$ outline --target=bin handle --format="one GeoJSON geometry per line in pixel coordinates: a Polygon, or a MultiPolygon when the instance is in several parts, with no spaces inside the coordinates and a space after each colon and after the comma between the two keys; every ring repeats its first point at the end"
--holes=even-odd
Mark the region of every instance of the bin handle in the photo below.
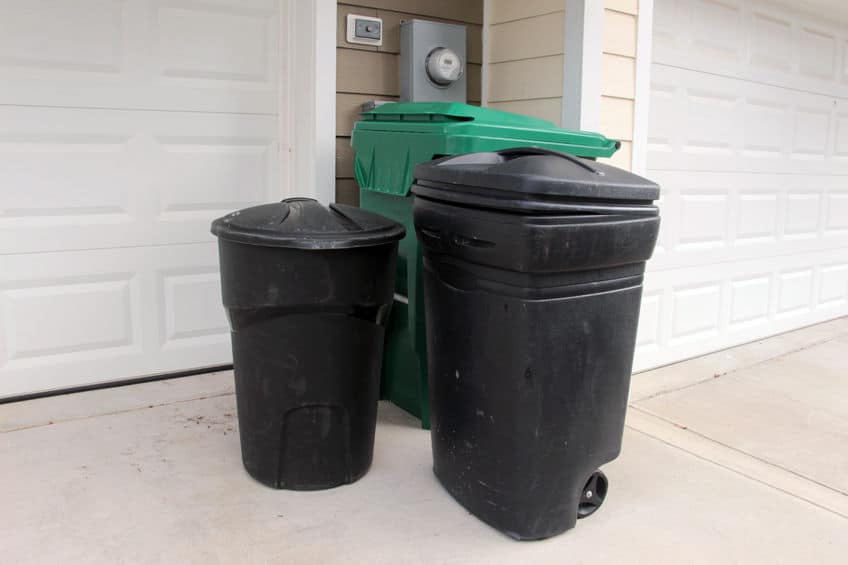
{"type": "Polygon", "coordinates": [[[603,176],[605,173],[589,164],[584,160],[573,155],[557,151],[539,147],[521,147],[499,150],[497,153],[506,157],[509,159],[527,155],[549,155],[563,158],[583,168],[588,171],[598,175],[603,176]]]}
{"type": "Polygon", "coordinates": [[[363,226],[357,222],[347,214],[342,211],[334,202],[329,205],[330,210],[334,213],[350,228],[357,230],[364,230],[363,226]]]}
{"type": "Polygon", "coordinates": [[[315,202],[316,200],[317,199],[306,197],[290,197],[282,200],[281,199],[281,203],[306,202],[315,202]]]}

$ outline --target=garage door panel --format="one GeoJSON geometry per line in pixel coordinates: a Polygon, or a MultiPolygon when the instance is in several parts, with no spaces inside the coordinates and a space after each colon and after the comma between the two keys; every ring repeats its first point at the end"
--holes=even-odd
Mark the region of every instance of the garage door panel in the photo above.
{"type": "Polygon", "coordinates": [[[653,271],[708,264],[721,265],[731,261],[809,253],[813,251],[848,247],[848,234],[845,227],[848,222],[848,184],[843,176],[827,175],[746,174],[721,172],[652,171],[651,175],[662,187],[662,198],[659,202],[662,218],[658,247],[649,265],[653,271]]]}
{"type": "Polygon", "coordinates": [[[843,247],[780,258],[766,257],[725,263],[719,269],[714,265],[700,265],[659,271],[650,269],[646,277],[634,368],[640,370],[690,357],[848,314],[848,249],[843,247]]]}
{"type": "Polygon", "coordinates": [[[792,137],[792,102],[767,96],[760,97],[752,96],[742,102],[745,106],[742,110],[742,150],[747,157],[761,159],[780,158],[789,148],[792,137]]]}
{"type": "Polygon", "coordinates": [[[781,199],[779,193],[768,191],[739,191],[737,198],[737,211],[735,223],[735,237],[737,245],[757,245],[774,241],[778,232],[779,216],[778,212],[781,199]]]}
{"type": "Polygon", "coordinates": [[[719,278],[695,284],[682,285],[675,288],[672,293],[671,343],[675,343],[715,336],[719,330],[720,311],[722,304],[722,286],[719,278]]]}
{"type": "Polygon", "coordinates": [[[278,17],[276,0],[216,0],[208,2],[137,0],[32,0],[23,8],[20,2],[7,0],[0,3],[0,70],[8,81],[0,92],[0,103],[81,107],[239,112],[272,114],[276,112],[278,17]]]}
{"type": "Polygon", "coordinates": [[[635,365],[642,370],[848,314],[848,172],[845,155],[846,100],[835,60],[841,60],[841,32],[773,3],[688,0],[681,2],[658,2],[649,133],[648,174],[662,185],[660,247],[648,266],[635,365]]]}
{"type": "Polygon", "coordinates": [[[0,7],[0,64],[13,67],[36,68],[66,72],[115,74],[121,71],[122,31],[124,24],[124,3],[117,0],[70,0],[63,2],[51,2],[44,0],[31,0],[26,10],[19,9],[20,3],[13,0],[5,0],[0,7]]]}
{"type": "Polygon", "coordinates": [[[0,387],[0,397],[143,375],[230,363],[229,332],[224,310],[221,306],[216,244],[199,244],[0,256],[0,387]],[[120,372],[105,371],[103,367],[121,367],[120,372]]]}
{"type": "Polygon", "coordinates": [[[800,12],[789,5],[763,0],[656,0],[648,146],[648,175],[660,183],[662,224],[656,253],[648,264],[635,363],[637,369],[650,368],[848,314],[848,114],[847,31],[833,22],[800,12]]]}
{"type": "Polygon", "coordinates": [[[830,235],[838,236],[848,231],[848,186],[846,189],[840,192],[835,192],[827,195],[828,202],[826,208],[827,212],[824,227],[825,232],[830,235]]]}
{"type": "MultiPolygon", "coordinates": [[[[0,137],[0,183],[5,188],[1,203],[3,223],[21,226],[31,223],[50,223],[47,219],[59,216],[66,217],[69,222],[93,221],[116,222],[129,220],[133,180],[125,178],[131,164],[129,146],[131,134],[122,134],[70,132],[52,134],[8,129],[9,123],[2,123],[0,137]]],[[[34,117],[37,112],[27,112],[34,117]]]]}
{"type": "Polygon", "coordinates": [[[833,157],[835,161],[843,162],[848,160],[848,101],[844,100],[839,100],[836,102],[834,136],[834,146],[833,157]]]}
{"type": "Polygon", "coordinates": [[[5,107],[0,109],[0,185],[4,186],[4,197],[0,202],[0,253],[23,253],[212,241],[208,228],[212,219],[237,208],[279,197],[276,143],[276,118],[268,116],[210,115],[193,113],[5,107]]]}
{"type": "Polygon", "coordinates": [[[799,269],[780,273],[778,277],[778,297],[776,309],[777,316],[782,317],[807,312],[813,307],[813,268],[804,267],[799,269]]]}
{"type": "Polygon", "coordinates": [[[791,189],[787,191],[783,230],[784,237],[788,240],[813,238],[817,236],[821,224],[822,194],[817,192],[791,189]]]}
{"type": "Polygon", "coordinates": [[[160,76],[213,81],[222,81],[266,84],[270,73],[269,62],[271,51],[269,42],[274,13],[273,9],[258,10],[245,3],[222,5],[199,4],[192,2],[153,2],[152,6],[153,24],[153,37],[158,48],[157,71],[160,76]]]}
{"type": "Polygon", "coordinates": [[[848,300],[848,267],[848,262],[842,263],[837,263],[822,266],[821,271],[819,293],[819,303],[825,307],[837,307],[844,306],[848,300]]]}
{"type": "Polygon", "coordinates": [[[684,16],[688,15],[689,20],[692,24],[689,35],[689,47],[692,52],[714,60],[720,60],[726,63],[736,63],[744,60],[745,46],[745,39],[742,29],[742,9],[738,2],[723,0],[690,0],[687,10],[682,11],[684,16]],[[721,33],[714,33],[715,30],[721,30],[721,33]]]}
{"type": "Polygon", "coordinates": [[[834,31],[814,24],[802,23],[799,30],[799,74],[806,77],[822,79],[829,82],[834,81],[837,77],[838,38],[834,31]]]}
{"type": "Polygon", "coordinates": [[[769,273],[752,273],[737,277],[731,280],[730,285],[729,309],[730,309],[729,323],[734,325],[749,324],[755,324],[767,322],[770,307],[771,277],[769,273]]]}
{"type": "Polygon", "coordinates": [[[152,316],[156,324],[156,339],[152,341],[157,357],[180,359],[194,351],[207,352],[214,347],[222,349],[204,361],[199,358],[183,367],[197,366],[213,361],[217,364],[231,362],[231,353],[229,347],[229,328],[224,309],[221,303],[221,292],[218,259],[217,242],[202,244],[171,246],[165,257],[158,257],[149,272],[150,282],[148,292],[155,297],[156,308],[152,316]]]}
{"type": "MultiPolygon", "coordinates": [[[[180,222],[198,215],[203,220],[209,220],[209,212],[218,213],[242,206],[246,203],[263,201],[277,193],[276,186],[275,163],[272,131],[266,131],[264,137],[237,136],[156,136],[153,140],[151,153],[158,166],[151,172],[151,187],[158,196],[157,213],[159,220],[180,222]]],[[[274,127],[273,120],[269,120],[268,126],[274,127]]]]}
{"type": "Polygon", "coordinates": [[[848,159],[840,153],[848,152],[848,113],[830,97],[752,83],[737,79],[715,76],[696,71],[655,65],[652,69],[652,97],[648,147],[649,167],[653,169],[792,173],[797,174],[813,174],[821,172],[823,164],[831,174],[848,174],[848,159]]]}
{"type": "Polygon", "coordinates": [[[793,31],[792,21],[781,14],[755,8],[750,11],[750,53],[749,66],[780,74],[792,72],[792,53],[793,31]]]}
{"type": "Polygon", "coordinates": [[[6,336],[5,359],[12,363],[35,358],[77,353],[84,354],[106,350],[130,350],[137,343],[138,332],[134,330],[133,296],[137,284],[129,273],[110,273],[100,275],[80,277],[70,276],[48,279],[21,281],[19,285],[7,285],[3,287],[4,332],[6,336]]]}
{"type": "Polygon", "coordinates": [[[158,285],[161,294],[160,333],[163,348],[170,349],[191,346],[205,341],[220,342],[220,336],[228,331],[226,320],[217,304],[210,308],[210,297],[218,297],[220,293],[220,277],[217,266],[213,264],[191,268],[162,269],[157,271],[158,285]]]}
{"type": "Polygon", "coordinates": [[[228,325],[221,305],[217,245],[209,231],[211,220],[236,209],[280,198],[278,130],[279,0],[0,0],[0,184],[3,195],[0,199],[0,397],[227,364],[231,362],[228,325]]]}
{"type": "Polygon", "coordinates": [[[660,332],[662,320],[662,289],[652,289],[652,291],[643,291],[636,343],[636,347],[643,352],[653,350],[659,347],[660,341],[660,332]]]}
{"type": "Polygon", "coordinates": [[[826,94],[848,95],[848,74],[844,71],[847,31],[825,15],[800,12],[796,9],[768,1],[712,0],[658,0],[655,4],[653,59],[655,63],[728,76],[781,87],[826,94]]]}
{"type": "Polygon", "coordinates": [[[687,53],[690,63],[686,67],[693,67],[692,57],[704,58],[711,61],[719,60],[726,64],[738,64],[744,61],[745,47],[745,35],[743,29],[743,9],[739,2],[732,0],[656,0],[655,5],[654,31],[656,39],[654,47],[654,62],[674,64],[680,60],[679,52],[683,51],[687,53]],[[714,32],[721,29],[721,33],[714,32]]]}

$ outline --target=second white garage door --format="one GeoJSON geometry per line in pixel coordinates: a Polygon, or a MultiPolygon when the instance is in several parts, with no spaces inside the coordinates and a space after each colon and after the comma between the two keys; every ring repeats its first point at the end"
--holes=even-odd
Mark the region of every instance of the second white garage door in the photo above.
{"type": "Polygon", "coordinates": [[[229,363],[228,327],[221,307],[216,247],[208,227],[213,218],[250,203],[279,197],[277,141],[277,0],[158,1],[154,0],[1,0],[0,9],[0,188],[0,397],[229,363]]]}
{"type": "Polygon", "coordinates": [[[794,11],[772,2],[693,0],[657,0],[655,5],[648,158],[648,176],[662,184],[662,227],[656,255],[649,265],[637,350],[636,369],[648,368],[827,319],[848,314],[848,28],[821,17],[794,11]]]}

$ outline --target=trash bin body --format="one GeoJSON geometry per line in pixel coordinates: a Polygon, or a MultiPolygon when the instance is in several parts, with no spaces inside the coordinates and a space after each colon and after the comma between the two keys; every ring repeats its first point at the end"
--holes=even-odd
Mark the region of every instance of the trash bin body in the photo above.
{"type": "Polygon", "coordinates": [[[566,152],[590,158],[611,156],[618,148],[619,142],[591,132],[564,130],[545,120],[460,103],[390,103],[364,113],[352,131],[352,145],[355,152],[354,173],[360,188],[360,206],[388,217],[404,225],[408,235],[400,242],[396,281],[396,298],[388,328],[380,395],[421,419],[423,427],[429,427],[426,339],[424,320],[424,294],[421,274],[422,256],[413,228],[413,199],[410,191],[415,166],[438,157],[503,149],[519,146],[531,146],[566,152]]]}
{"type": "Polygon", "coordinates": [[[431,426],[434,472],[446,489],[475,516],[517,539],[542,539],[574,527],[587,480],[598,467],[614,459],[620,451],[639,313],[644,266],[654,247],[660,222],[653,201],[659,193],[655,184],[617,169],[568,156],[525,153],[530,150],[458,156],[419,166],[415,177],[415,228],[423,247],[430,388],[431,426]]]}
{"type": "Polygon", "coordinates": [[[384,333],[393,293],[397,241],[404,233],[399,225],[356,208],[332,205],[329,209],[310,199],[291,199],[282,203],[254,207],[224,217],[213,223],[213,233],[218,234],[223,302],[230,320],[241,448],[244,466],[253,477],[270,487],[300,490],[321,489],[355,481],[368,470],[372,457],[384,333]]]}

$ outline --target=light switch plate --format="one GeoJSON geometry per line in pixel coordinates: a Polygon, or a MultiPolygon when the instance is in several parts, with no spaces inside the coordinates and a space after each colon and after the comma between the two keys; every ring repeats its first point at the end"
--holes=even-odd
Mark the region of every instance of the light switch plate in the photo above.
{"type": "Polygon", "coordinates": [[[374,46],[382,46],[383,21],[379,18],[352,14],[347,14],[346,39],[348,43],[362,44],[374,46]]]}

